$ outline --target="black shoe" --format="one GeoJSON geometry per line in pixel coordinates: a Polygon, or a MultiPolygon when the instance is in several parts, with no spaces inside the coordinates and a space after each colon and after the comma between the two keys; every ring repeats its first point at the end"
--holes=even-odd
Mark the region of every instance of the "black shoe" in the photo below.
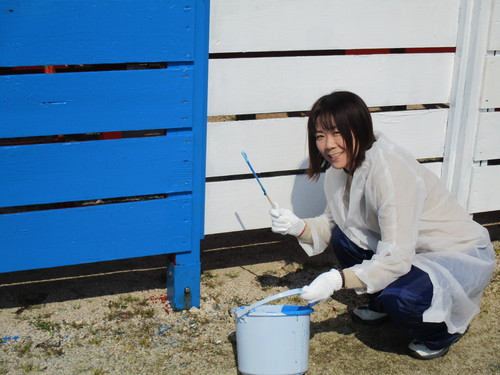
{"type": "Polygon", "coordinates": [[[351,317],[355,322],[364,324],[369,325],[378,325],[390,321],[390,317],[385,313],[375,311],[368,308],[368,305],[363,305],[356,308],[352,311],[351,317]]]}

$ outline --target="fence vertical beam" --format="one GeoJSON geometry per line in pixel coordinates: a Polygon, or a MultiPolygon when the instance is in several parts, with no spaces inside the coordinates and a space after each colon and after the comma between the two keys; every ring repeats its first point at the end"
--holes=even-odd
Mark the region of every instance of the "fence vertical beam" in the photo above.
{"type": "Polygon", "coordinates": [[[167,294],[172,307],[176,310],[189,309],[193,307],[200,307],[200,279],[201,273],[200,250],[200,240],[204,237],[205,199],[206,141],[207,113],[208,62],[209,19],[210,0],[197,0],[195,12],[196,22],[194,68],[194,93],[192,110],[193,122],[193,143],[194,151],[192,205],[191,252],[176,254],[173,261],[169,259],[167,271],[167,294]]]}
{"type": "Polygon", "coordinates": [[[462,206],[467,208],[473,163],[473,158],[479,114],[479,104],[483,79],[484,63],[486,54],[492,4],[492,0],[462,0],[460,6],[460,12],[458,29],[456,57],[450,103],[450,112],[445,147],[442,177],[448,187],[462,206]]]}

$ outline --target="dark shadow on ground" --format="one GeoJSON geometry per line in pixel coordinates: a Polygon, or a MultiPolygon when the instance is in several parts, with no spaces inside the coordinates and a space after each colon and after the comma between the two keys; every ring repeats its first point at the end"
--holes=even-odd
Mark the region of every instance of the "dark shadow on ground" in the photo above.
{"type": "Polygon", "coordinates": [[[297,240],[291,236],[284,236],[274,233],[269,229],[260,229],[206,236],[201,242],[201,258],[202,268],[205,272],[208,270],[241,266],[278,261],[294,262],[303,262],[308,258],[298,244],[297,240]]]}
{"type": "MultiPolygon", "coordinates": [[[[23,307],[31,305],[125,293],[153,289],[166,289],[166,277],[167,255],[156,256],[44,269],[4,273],[0,273],[0,308],[23,307]]],[[[269,275],[259,275],[258,280],[262,286],[286,286],[291,289],[301,287],[310,282],[319,274],[337,266],[333,257],[329,252],[313,257],[308,257],[300,247],[294,237],[277,235],[269,229],[262,229],[211,235],[201,241],[201,271],[278,261],[303,264],[303,269],[280,277],[269,275]]],[[[355,307],[360,298],[351,291],[342,291],[334,296],[350,308],[355,307]]]]}
{"type": "Polygon", "coordinates": [[[5,273],[0,274],[0,308],[22,307],[39,304],[118,294],[151,289],[166,288],[166,269],[167,255],[161,256],[148,257],[61,267],[5,273]]]}
{"type": "Polygon", "coordinates": [[[378,326],[370,326],[357,323],[352,321],[349,311],[333,318],[318,322],[311,322],[311,338],[317,334],[325,332],[335,332],[339,334],[348,336],[353,335],[361,342],[365,345],[375,350],[380,351],[394,353],[402,355],[406,355],[406,349],[410,339],[407,335],[391,322],[388,322],[378,326]]]}
{"type": "MultiPolygon", "coordinates": [[[[126,293],[152,289],[166,289],[166,279],[167,255],[155,256],[51,268],[4,273],[0,273],[0,308],[25,307],[31,305],[126,293]]],[[[228,233],[208,236],[201,241],[201,261],[202,271],[223,268],[284,260],[288,262],[304,262],[308,258],[299,247],[295,238],[275,234],[268,229],[228,233]]]]}

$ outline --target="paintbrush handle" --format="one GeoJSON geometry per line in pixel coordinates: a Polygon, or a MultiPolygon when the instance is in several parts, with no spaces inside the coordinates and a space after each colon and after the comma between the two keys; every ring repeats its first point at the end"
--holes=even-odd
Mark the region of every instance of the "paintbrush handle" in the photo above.
{"type": "Polygon", "coordinates": [[[268,195],[257,174],[253,168],[250,162],[246,153],[242,151],[241,154],[242,155],[253,174],[255,178],[260,186],[263,193],[265,195],[269,202],[272,208],[276,208],[276,204],[272,201],[268,195]]]}
{"type": "Polygon", "coordinates": [[[273,202],[269,196],[270,195],[265,194],[266,197],[270,204],[272,208],[276,208],[276,204],[273,202]]]}

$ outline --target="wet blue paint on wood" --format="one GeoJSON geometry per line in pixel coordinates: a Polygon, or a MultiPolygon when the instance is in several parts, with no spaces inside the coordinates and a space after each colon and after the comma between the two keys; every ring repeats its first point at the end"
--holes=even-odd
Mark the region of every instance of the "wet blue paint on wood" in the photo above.
{"type": "Polygon", "coordinates": [[[171,253],[176,259],[169,266],[168,294],[174,309],[181,309],[199,305],[200,257],[200,241],[204,232],[205,156],[208,58],[209,0],[131,0],[119,1],[73,0],[51,0],[36,2],[0,1],[0,67],[104,64],[90,71],[79,71],[51,74],[16,74],[20,69],[12,70],[12,74],[0,76],[0,138],[15,138],[16,146],[0,146],[0,207],[9,210],[0,215],[0,272],[6,272],[171,253]],[[166,128],[166,136],[63,143],[21,144],[26,137],[150,130],[166,128]],[[60,209],[61,203],[168,194],[167,198],[78,207],[60,209]],[[29,205],[57,204],[40,211],[30,211],[29,205]],[[150,66],[144,70],[128,70],[130,62],[150,66]],[[28,212],[10,213],[17,206],[28,207],[28,212]],[[125,64],[114,70],[113,64],[125,64]]]}
{"type": "Polygon", "coordinates": [[[187,65],[155,70],[145,70],[19,75],[0,76],[0,136],[5,137],[20,137],[57,134],[72,134],[96,132],[193,127],[193,66],[187,65]]]}
{"type": "Polygon", "coordinates": [[[83,64],[101,64],[135,62],[178,61],[193,61],[195,52],[194,43],[196,27],[195,22],[196,1],[192,0],[179,1],[175,0],[126,0],[122,1],[82,0],[55,0],[33,1],[3,0],[0,4],[0,66],[21,66],[83,64]]]}
{"type": "Polygon", "coordinates": [[[5,215],[0,215],[2,260],[0,264],[0,272],[42,268],[137,257],[187,251],[191,251],[191,195],[180,195],[156,200],[44,211],[38,211],[5,215]]]}
{"type": "Polygon", "coordinates": [[[167,136],[67,143],[29,145],[0,147],[0,175],[4,182],[0,184],[0,207],[5,207],[123,197],[178,192],[190,192],[192,188],[192,167],[193,163],[192,136],[190,131],[168,133],[167,136]]]}

